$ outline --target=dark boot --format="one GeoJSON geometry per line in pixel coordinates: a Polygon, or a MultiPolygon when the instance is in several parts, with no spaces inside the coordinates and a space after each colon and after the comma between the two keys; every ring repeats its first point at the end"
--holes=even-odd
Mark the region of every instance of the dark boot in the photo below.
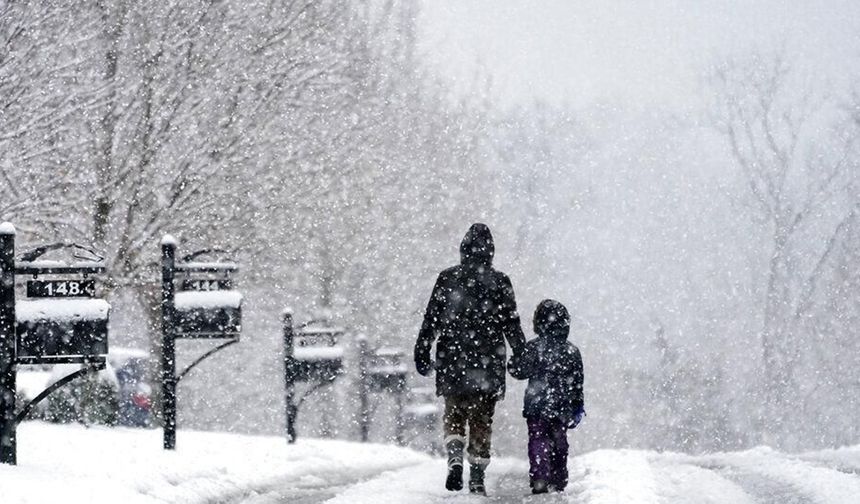
{"type": "Polygon", "coordinates": [[[532,489],[532,494],[541,494],[546,493],[549,491],[547,482],[542,479],[535,479],[530,481],[530,485],[532,489]]]}
{"type": "Polygon", "coordinates": [[[458,491],[463,489],[463,460],[464,440],[457,438],[447,440],[446,446],[448,457],[448,473],[445,486],[448,491],[458,491]]]}
{"type": "Polygon", "coordinates": [[[462,464],[458,465],[449,466],[448,473],[445,486],[447,490],[452,491],[457,491],[462,490],[463,486],[463,468],[462,464]]]}
{"type": "Polygon", "coordinates": [[[470,464],[470,468],[469,489],[470,493],[482,495],[486,496],[486,491],[484,482],[485,470],[485,465],[470,464]]]}

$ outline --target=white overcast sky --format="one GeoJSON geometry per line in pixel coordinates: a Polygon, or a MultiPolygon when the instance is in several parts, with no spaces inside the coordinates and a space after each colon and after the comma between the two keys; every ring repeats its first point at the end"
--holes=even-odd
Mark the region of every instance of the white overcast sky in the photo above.
{"type": "Polygon", "coordinates": [[[816,73],[837,80],[846,75],[845,68],[860,68],[860,0],[798,1],[750,0],[422,0],[422,52],[443,77],[454,80],[458,87],[472,86],[476,74],[492,75],[492,96],[505,104],[531,101],[536,98],[582,106],[603,100],[619,101],[628,106],[637,104],[675,107],[693,104],[700,69],[718,56],[757,47],[764,50],[783,44],[813,66],[816,73]]]}

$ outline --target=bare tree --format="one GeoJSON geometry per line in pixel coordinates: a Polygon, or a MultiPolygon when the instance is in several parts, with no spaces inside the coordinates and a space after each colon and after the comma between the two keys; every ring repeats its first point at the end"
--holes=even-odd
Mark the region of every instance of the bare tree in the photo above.
{"type": "Polygon", "coordinates": [[[730,60],[715,67],[709,79],[715,97],[713,122],[725,138],[748,195],[750,215],[759,223],[767,248],[765,266],[762,276],[761,348],[764,371],[763,398],[767,406],[767,421],[779,432],[783,413],[797,401],[791,390],[800,386],[795,373],[803,358],[801,345],[805,340],[803,321],[807,318],[836,245],[843,239],[848,225],[857,214],[858,130],[840,109],[838,97],[816,91],[810,81],[790,66],[783,53],[772,55],[756,55],[746,60],[730,60]]]}
{"type": "Polygon", "coordinates": [[[0,186],[3,196],[0,200],[0,218],[14,220],[22,231],[41,236],[49,236],[58,228],[76,225],[67,210],[69,204],[77,203],[73,189],[79,180],[77,173],[63,164],[81,147],[69,123],[85,109],[103,96],[103,89],[83,89],[76,80],[86,63],[75,43],[91,24],[84,20],[78,24],[68,23],[68,12],[72,7],[71,2],[0,1],[0,186]]]}

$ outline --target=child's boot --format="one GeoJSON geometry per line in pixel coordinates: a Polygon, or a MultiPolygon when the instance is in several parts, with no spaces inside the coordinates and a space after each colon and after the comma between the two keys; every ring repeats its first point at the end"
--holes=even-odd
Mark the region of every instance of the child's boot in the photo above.
{"type": "Polygon", "coordinates": [[[530,485],[532,490],[532,494],[541,494],[549,492],[549,487],[547,481],[542,479],[534,479],[530,481],[530,485]]]}

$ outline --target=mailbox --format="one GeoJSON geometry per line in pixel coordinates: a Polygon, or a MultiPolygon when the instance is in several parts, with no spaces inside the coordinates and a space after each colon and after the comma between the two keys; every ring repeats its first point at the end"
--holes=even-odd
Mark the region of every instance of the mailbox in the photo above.
{"type": "Polygon", "coordinates": [[[26,299],[15,302],[15,333],[16,361],[23,364],[90,363],[104,363],[108,350],[108,332],[110,305],[107,301],[96,297],[96,281],[93,276],[104,272],[103,258],[90,248],[68,243],[57,243],[38,247],[21,255],[21,260],[15,264],[15,273],[22,276],[33,276],[26,283],[26,299]],[[72,262],[61,260],[45,260],[43,255],[64,252],[79,260],[72,262]]]}
{"type": "Polygon", "coordinates": [[[227,290],[213,290],[209,291],[183,291],[175,294],[175,329],[177,337],[186,338],[238,338],[241,331],[241,313],[242,295],[239,291],[227,290]]]}
{"type": "Polygon", "coordinates": [[[110,305],[103,299],[36,299],[16,302],[17,359],[19,363],[82,362],[103,360],[108,352],[108,324],[110,305]]]}
{"type": "Polygon", "coordinates": [[[406,407],[406,413],[416,421],[420,422],[424,420],[432,423],[440,413],[438,402],[434,388],[430,387],[416,387],[411,390],[409,403],[406,407]]]}
{"type": "Polygon", "coordinates": [[[384,348],[378,350],[371,356],[367,370],[369,383],[368,384],[372,391],[395,391],[404,389],[406,385],[406,377],[408,370],[404,360],[404,353],[396,349],[384,348]]]}
{"type": "Polygon", "coordinates": [[[92,276],[105,273],[104,258],[91,248],[66,242],[41,245],[16,257],[15,250],[16,229],[9,223],[0,223],[0,463],[14,465],[17,461],[17,426],[38,403],[69,382],[88,373],[104,368],[108,351],[108,330],[110,306],[106,300],[97,298],[96,279],[92,276]],[[85,364],[81,368],[54,382],[19,409],[16,404],[16,380],[18,364],[41,364],[52,365],[61,363],[85,364]],[[17,300],[16,292],[18,279],[26,279],[25,300],[17,300]],[[66,258],[44,259],[46,254],[64,254],[66,258]]]}
{"type": "Polygon", "coordinates": [[[333,380],[341,371],[343,364],[344,350],[339,341],[344,332],[343,328],[308,325],[298,331],[293,340],[292,358],[297,362],[297,380],[302,381],[316,380],[325,381],[333,380]]]}
{"type": "Polygon", "coordinates": [[[229,252],[222,249],[205,249],[196,251],[177,259],[177,240],[166,234],[161,240],[161,290],[162,342],[161,371],[163,431],[163,447],[169,450],[176,449],[176,388],[178,383],[194,368],[210,356],[239,342],[241,330],[242,294],[234,289],[232,275],[239,266],[225,257],[229,252]],[[176,339],[189,339],[224,340],[195,359],[183,371],[176,373],[176,339]],[[212,257],[216,260],[201,261],[200,257],[212,257]]]}

